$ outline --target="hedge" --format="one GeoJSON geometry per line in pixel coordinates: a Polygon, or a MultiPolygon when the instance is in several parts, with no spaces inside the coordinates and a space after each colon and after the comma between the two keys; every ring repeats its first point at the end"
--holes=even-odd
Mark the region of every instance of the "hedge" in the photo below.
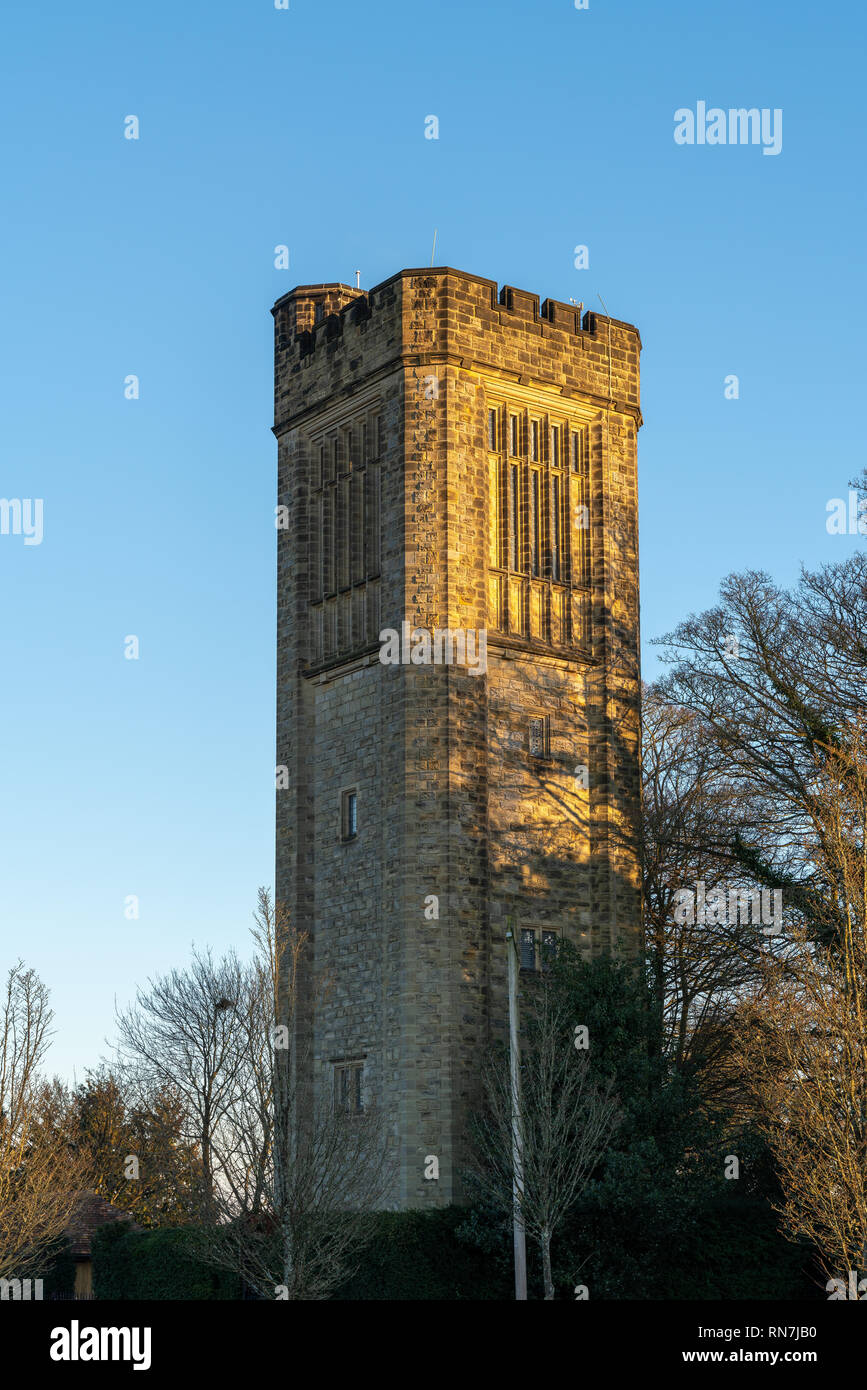
{"type": "Polygon", "coordinates": [[[385,1212],[377,1214],[374,1236],[357,1260],[357,1269],[333,1296],[340,1300],[485,1300],[510,1298],[512,1290],[511,1280],[500,1262],[484,1251],[459,1239],[455,1232],[467,1222],[468,1209],[453,1206],[426,1211],[385,1212]]]}
{"type": "MultiPolygon", "coordinates": [[[[808,1248],[785,1241],[777,1228],[778,1219],[767,1201],[745,1195],[649,1210],[638,1194],[623,1193],[621,1202],[608,1206],[580,1208],[553,1240],[554,1268],[558,1299],[574,1299],[574,1284],[587,1284],[592,1301],[615,1299],[805,1299],[821,1297],[808,1248]]],[[[435,1210],[378,1213],[372,1238],[356,1257],[354,1269],[331,1297],[340,1301],[512,1300],[511,1229],[500,1214],[454,1206],[435,1210]]],[[[92,1242],[95,1297],[134,1300],[235,1300],[243,1297],[239,1278],[201,1263],[189,1253],[190,1230],[158,1229],[137,1234],[118,1222],[99,1229],[92,1242]]],[[[530,1298],[542,1298],[537,1244],[528,1239],[528,1281],[530,1298]]]]}
{"type": "Polygon", "coordinates": [[[189,1233],[182,1228],[157,1229],[136,1233],[125,1223],[116,1222],[101,1228],[93,1235],[92,1248],[94,1295],[98,1299],[143,1300],[235,1300],[241,1297],[240,1280],[232,1274],[203,1264],[188,1253],[189,1233]]]}

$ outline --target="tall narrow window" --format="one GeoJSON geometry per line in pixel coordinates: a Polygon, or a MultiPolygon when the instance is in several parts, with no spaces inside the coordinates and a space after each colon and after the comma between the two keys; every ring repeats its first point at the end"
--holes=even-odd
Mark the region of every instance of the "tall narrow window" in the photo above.
{"type": "Polygon", "coordinates": [[[509,420],[509,454],[516,457],[519,453],[519,441],[518,418],[516,415],[510,415],[509,420]]]}
{"type": "Polygon", "coordinates": [[[379,576],[380,566],[380,524],[379,465],[372,464],[365,470],[364,481],[365,498],[364,503],[365,529],[365,571],[368,578],[379,576]]]}
{"type": "Polygon", "coordinates": [[[334,553],[334,489],[330,487],[324,491],[323,501],[323,589],[326,596],[334,592],[334,571],[333,567],[334,553]]]}
{"type": "Polygon", "coordinates": [[[534,929],[522,929],[520,935],[520,968],[526,970],[536,970],[536,935],[534,929]]]}
{"type": "Polygon", "coordinates": [[[362,582],[365,578],[364,563],[364,486],[365,478],[363,472],[355,472],[351,478],[350,499],[350,583],[355,584],[362,582]]]}
{"type": "Polygon", "coordinates": [[[519,538],[520,534],[519,517],[519,505],[520,493],[518,465],[510,465],[509,472],[509,568],[514,571],[519,570],[519,538]]]}
{"type": "Polygon", "coordinates": [[[497,441],[498,432],[497,427],[497,409],[489,409],[488,414],[488,446],[490,450],[496,450],[498,446],[497,441]]]}
{"type": "Polygon", "coordinates": [[[571,545],[573,560],[572,578],[575,585],[582,587],[590,587],[590,526],[589,463],[586,447],[579,431],[572,433],[572,474],[570,479],[571,545]]]}
{"type": "Polygon", "coordinates": [[[538,469],[532,469],[530,476],[529,518],[530,538],[530,571],[533,576],[539,577],[541,573],[541,508],[540,504],[541,476],[538,469]]]}
{"type": "Polygon", "coordinates": [[[551,459],[550,457],[551,466],[556,467],[560,465],[560,426],[551,426],[551,459]]]}
{"type": "Polygon", "coordinates": [[[532,461],[538,462],[540,457],[539,449],[540,441],[540,429],[538,420],[532,420],[530,427],[530,456],[532,461]]]}
{"type": "Polygon", "coordinates": [[[535,759],[547,760],[550,755],[550,716],[541,716],[529,719],[528,734],[529,755],[535,759]]]}
{"type": "Polygon", "coordinates": [[[493,568],[499,568],[501,564],[500,554],[501,544],[501,503],[499,474],[500,462],[495,459],[489,459],[489,500],[490,506],[489,529],[489,565],[493,568]]]}
{"type": "Polygon", "coordinates": [[[559,475],[553,474],[551,482],[551,578],[558,581],[561,577],[562,559],[561,528],[561,480],[559,475]]]}
{"type": "Polygon", "coordinates": [[[363,1062],[354,1062],[335,1065],[335,1102],[337,1107],[351,1114],[360,1114],[363,1110],[363,1092],[362,1088],[363,1062]]]}
{"type": "Polygon", "coordinates": [[[358,813],[357,790],[353,788],[343,791],[341,795],[341,839],[347,841],[356,838],[358,831],[358,813]]]}
{"type": "Polygon", "coordinates": [[[336,547],[337,553],[337,588],[341,590],[347,588],[349,583],[349,480],[345,479],[338,483],[337,496],[336,547]]]}
{"type": "Polygon", "coordinates": [[[342,423],[312,445],[311,488],[308,505],[308,563],[311,649],[317,661],[356,648],[378,630],[379,609],[380,533],[380,464],[366,456],[373,448],[379,417],[372,412],[342,423]]]}
{"type": "Polygon", "coordinates": [[[309,544],[310,590],[310,598],[313,603],[322,599],[322,510],[323,506],[322,497],[318,496],[312,500],[311,509],[309,544]]]}

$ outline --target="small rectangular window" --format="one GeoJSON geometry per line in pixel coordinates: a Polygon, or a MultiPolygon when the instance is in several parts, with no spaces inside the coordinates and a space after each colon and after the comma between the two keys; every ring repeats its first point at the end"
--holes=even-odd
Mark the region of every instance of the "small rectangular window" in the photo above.
{"type": "Polygon", "coordinates": [[[489,409],[488,414],[488,446],[490,450],[497,450],[498,444],[498,424],[497,417],[498,413],[496,409],[489,409]]]}
{"type": "Polygon", "coordinates": [[[532,420],[530,428],[530,456],[532,461],[538,462],[540,458],[539,451],[540,435],[539,424],[539,420],[532,420]]]}
{"type": "Polygon", "coordinates": [[[547,759],[550,754],[550,716],[539,716],[529,720],[528,740],[530,756],[535,759],[547,759]]]}
{"type": "Polygon", "coordinates": [[[574,431],[571,436],[571,466],[573,472],[578,472],[580,468],[580,434],[574,431]]]}
{"type": "Polygon", "coordinates": [[[519,453],[519,441],[518,418],[516,415],[510,415],[509,420],[509,454],[516,457],[519,453]]]}
{"type": "Polygon", "coordinates": [[[341,838],[346,841],[356,838],[358,831],[358,816],[357,789],[348,789],[343,792],[341,798],[341,838]]]}
{"type": "Polygon", "coordinates": [[[539,928],[522,928],[520,935],[520,966],[522,970],[537,972],[549,969],[556,959],[559,943],[559,933],[555,930],[539,928]]]}
{"type": "Polygon", "coordinates": [[[335,1065],[335,1102],[339,1108],[351,1114],[360,1114],[363,1110],[363,1062],[354,1062],[335,1065]]]}

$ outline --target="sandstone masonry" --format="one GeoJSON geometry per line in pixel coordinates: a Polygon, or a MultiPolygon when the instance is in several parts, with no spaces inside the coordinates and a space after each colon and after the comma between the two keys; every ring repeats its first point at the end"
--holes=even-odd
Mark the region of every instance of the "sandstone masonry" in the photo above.
{"type": "Polygon", "coordinates": [[[380,1106],[400,1168],[394,1204],[421,1207],[460,1199],[461,1147],[487,1047],[507,1028],[505,924],[514,921],[528,970],[558,934],[592,955],[637,947],[640,927],[637,477],[640,337],[633,326],[525,292],[449,268],[401,271],[367,293],[338,283],[297,287],[275,304],[275,433],[278,439],[279,497],[290,523],[278,532],[277,764],[288,768],[288,786],[277,792],[276,894],[309,935],[306,988],[329,979],[328,1005],[301,1018],[314,1086],[337,1088],[344,1103],[380,1106]],[[381,663],[379,633],[421,629],[487,631],[486,671],[453,664],[381,663]],[[428,1155],[439,1159],[439,1180],[423,1177],[428,1155]]]}

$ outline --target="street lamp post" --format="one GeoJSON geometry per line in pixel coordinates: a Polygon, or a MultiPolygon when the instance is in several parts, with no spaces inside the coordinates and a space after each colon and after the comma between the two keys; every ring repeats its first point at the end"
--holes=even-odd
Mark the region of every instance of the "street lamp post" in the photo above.
{"type": "Polygon", "coordinates": [[[510,1073],[513,1197],[513,1239],[516,1300],[527,1301],[526,1256],[526,1240],[523,1219],[524,1180],[523,1165],[523,1139],[520,1102],[520,1056],[518,990],[519,957],[514,928],[514,919],[510,917],[507,921],[507,932],[510,1048],[510,1073]]]}

